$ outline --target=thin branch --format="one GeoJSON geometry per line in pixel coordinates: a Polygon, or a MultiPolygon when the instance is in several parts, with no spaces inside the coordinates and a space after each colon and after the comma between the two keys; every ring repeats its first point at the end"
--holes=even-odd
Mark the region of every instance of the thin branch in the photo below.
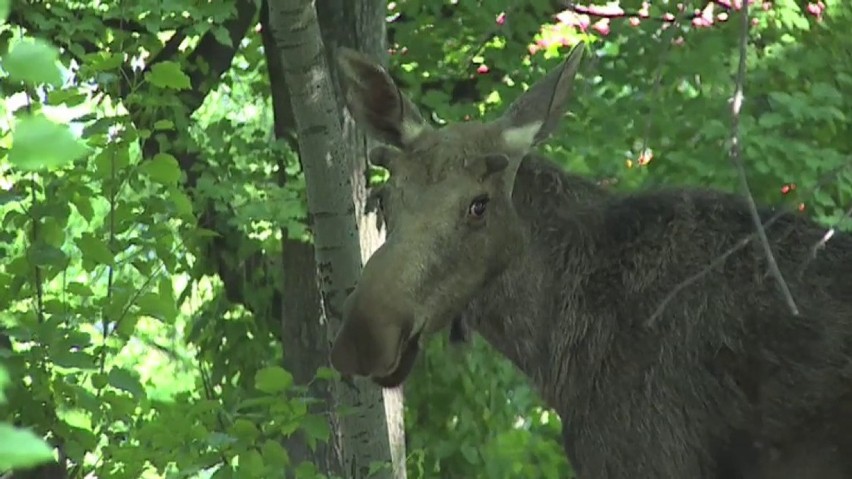
{"type": "Polygon", "coordinates": [[[852,206],[850,206],[842,216],[837,221],[834,226],[827,230],[823,237],[819,241],[815,243],[811,250],[812,256],[815,259],[819,251],[824,248],[829,240],[835,235],[837,227],[847,220],[852,218],[852,206]]]}
{"type": "Polygon", "coordinates": [[[671,13],[667,13],[661,16],[650,16],[647,12],[641,11],[628,11],[618,7],[612,7],[590,6],[578,5],[572,1],[567,1],[563,3],[566,8],[574,13],[600,19],[640,18],[644,20],[653,20],[665,23],[677,23],[686,20],[692,20],[701,16],[700,12],[704,10],[708,5],[718,3],[713,0],[708,0],[701,9],[693,12],[676,15],[671,13]]]}
{"type": "MultiPolygon", "coordinates": [[[[756,230],[740,240],[722,253],[709,264],[671,289],[648,319],[643,323],[643,327],[652,327],[665,309],[677,295],[687,288],[691,286],[715,269],[723,264],[725,260],[748,245],[758,235],[756,230]]],[[[808,202],[825,186],[833,180],[844,170],[852,166],[852,157],[846,163],[837,166],[822,174],[806,197],[801,198],[804,202],[808,202]]],[[[782,208],[762,224],[764,230],[769,228],[784,215],[792,212],[786,206],[782,208]]],[[[792,227],[778,237],[783,238],[791,232],[792,227]]]]}
{"type": "Polygon", "coordinates": [[[751,216],[757,231],[758,236],[767,258],[769,270],[777,282],[791,313],[795,316],[799,316],[799,311],[775,258],[768,240],[765,230],[762,225],[755,201],[751,193],[741,155],[739,119],[744,97],[744,88],[750,23],[748,2],[743,0],[741,12],[741,33],[739,49],[739,61],[734,94],[731,103],[732,119],[731,128],[732,138],[729,152],[731,160],[734,164],[739,176],[741,187],[746,197],[751,216]]]}

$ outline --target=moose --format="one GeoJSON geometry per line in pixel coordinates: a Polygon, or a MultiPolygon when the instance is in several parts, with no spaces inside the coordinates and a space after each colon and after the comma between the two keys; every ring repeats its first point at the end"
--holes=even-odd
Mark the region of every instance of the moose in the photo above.
{"type": "Polygon", "coordinates": [[[330,362],[342,375],[368,377],[382,387],[396,387],[406,379],[427,339],[449,327],[455,337],[470,329],[480,335],[530,379],[545,402],[563,418],[563,447],[579,479],[852,479],[852,235],[839,233],[815,250],[826,230],[803,215],[767,207],[760,210],[772,251],[798,309],[788,307],[776,276],[768,273],[769,257],[756,239],[736,250],[735,246],[756,231],[746,196],[707,189],[667,187],[620,193],[573,174],[533,150],[552,134],[567,109],[585,47],[574,46],[561,65],[522,93],[497,120],[435,127],[428,123],[383,67],[357,51],[342,49],[337,56],[346,108],[357,125],[381,144],[370,151],[369,162],[390,172],[377,195],[387,231],[387,241],[367,260],[357,284],[343,303],[343,323],[331,346],[330,362]],[[707,273],[681,289],[680,284],[705,268],[707,273]]]}

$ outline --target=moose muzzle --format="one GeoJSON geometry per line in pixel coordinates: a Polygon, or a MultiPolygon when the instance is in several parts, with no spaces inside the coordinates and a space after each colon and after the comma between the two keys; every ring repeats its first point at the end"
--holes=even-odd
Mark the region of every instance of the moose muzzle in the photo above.
{"type": "Polygon", "coordinates": [[[415,311],[410,296],[401,285],[398,267],[392,260],[392,256],[384,244],[371,258],[365,267],[360,280],[354,291],[345,300],[342,313],[343,324],[333,343],[331,351],[331,364],[339,372],[350,375],[369,376],[382,386],[393,387],[406,376],[417,351],[417,341],[419,334],[413,330],[415,323],[415,311]],[[403,376],[398,382],[395,378],[400,372],[403,376]],[[407,371],[399,371],[401,367],[407,371]]]}

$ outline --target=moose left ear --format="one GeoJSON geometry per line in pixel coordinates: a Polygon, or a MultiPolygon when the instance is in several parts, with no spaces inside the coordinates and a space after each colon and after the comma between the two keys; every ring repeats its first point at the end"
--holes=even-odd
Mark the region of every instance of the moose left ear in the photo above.
{"type": "Polygon", "coordinates": [[[400,91],[385,68],[366,56],[352,49],[341,47],[337,54],[341,86],[347,108],[359,126],[376,139],[403,149],[425,131],[431,129],[421,116],[418,110],[408,97],[400,91]]]}

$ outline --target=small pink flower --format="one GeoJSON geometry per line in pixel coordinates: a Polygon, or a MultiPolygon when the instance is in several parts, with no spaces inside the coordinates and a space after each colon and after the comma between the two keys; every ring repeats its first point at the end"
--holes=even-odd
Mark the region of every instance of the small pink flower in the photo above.
{"type": "Polygon", "coordinates": [[[822,0],[817,2],[809,2],[807,6],[807,11],[812,15],[818,19],[816,20],[822,20],[823,13],[826,7],[822,0]]]}
{"type": "Polygon", "coordinates": [[[497,17],[496,20],[496,24],[500,25],[504,25],[506,20],[506,16],[505,12],[501,12],[497,17]]]}
{"type": "Polygon", "coordinates": [[[592,28],[594,29],[604,36],[610,33],[610,27],[608,18],[602,18],[593,24],[592,28]]]}
{"type": "Polygon", "coordinates": [[[628,21],[631,26],[635,27],[639,25],[640,23],[640,19],[637,17],[630,17],[628,21]]]}
{"type": "Polygon", "coordinates": [[[478,68],[477,69],[477,73],[481,74],[485,74],[489,72],[489,68],[488,66],[484,64],[480,64],[478,68]]]}

